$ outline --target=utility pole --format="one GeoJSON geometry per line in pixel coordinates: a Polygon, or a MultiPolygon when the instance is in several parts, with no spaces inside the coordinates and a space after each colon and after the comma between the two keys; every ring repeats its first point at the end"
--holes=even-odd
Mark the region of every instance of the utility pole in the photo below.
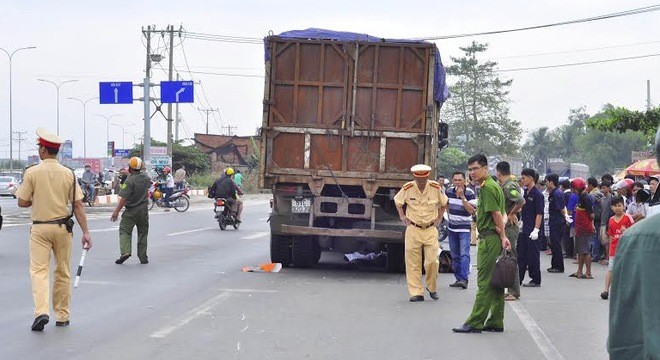
{"type": "Polygon", "coordinates": [[[232,132],[232,128],[234,129],[238,128],[236,126],[226,125],[228,126],[220,127],[224,129],[225,127],[227,130],[227,136],[233,136],[232,132]]]}
{"type": "Polygon", "coordinates": [[[209,114],[215,111],[219,111],[218,108],[214,109],[213,108],[209,109],[206,109],[198,108],[198,110],[206,113],[206,133],[208,136],[209,132],[209,114]]]}
{"type": "MultiPolygon", "coordinates": [[[[179,107],[179,103],[176,103],[175,108],[175,130],[174,141],[178,141],[179,139],[179,130],[180,118],[179,107]]],[[[180,77],[178,71],[176,75],[176,80],[179,81],[180,77]]]]}
{"type": "Polygon", "coordinates": [[[142,156],[143,161],[147,170],[149,170],[151,166],[150,161],[150,121],[151,117],[150,112],[150,93],[149,95],[151,60],[150,56],[151,49],[150,42],[152,31],[151,26],[148,26],[146,31],[143,29],[142,31],[146,38],[146,65],[144,83],[143,82],[144,94],[143,100],[144,102],[144,122],[142,156]]]}
{"type": "MultiPolygon", "coordinates": [[[[168,103],[167,110],[167,154],[170,159],[172,158],[172,150],[173,146],[172,135],[172,103],[168,103]]],[[[174,26],[169,24],[168,29],[170,37],[169,54],[169,81],[173,81],[173,51],[174,43],[173,45],[174,33],[174,26]]]]}
{"type": "Polygon", "coordinates": [[[18,143],[18,161],[21,161],[21,143],[27,139],[28,138],[22,136],[28,133],[24,131],[14,131],[14,135],[15,134],[18,136],[12,140],[19,142],[18,143]]]}
{"type": "Polygon", "coordinates": [[[649,109],[650,111],[652,107],[651,102],[651,93],[650,80],[647,80],[647,112],[649,109]]]}

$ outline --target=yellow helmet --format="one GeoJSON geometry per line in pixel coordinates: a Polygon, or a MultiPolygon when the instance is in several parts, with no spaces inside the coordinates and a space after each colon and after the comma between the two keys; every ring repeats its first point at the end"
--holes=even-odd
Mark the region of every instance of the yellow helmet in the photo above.
{"type": "Polygon", "coordinates": [[[133,157],[129,160],[128,164],[130,168],[136,170],[140,170],[142,167],[142,160],[138,157],[133,157]]]}
{"type": "Polygon", "coordinates": [[[232,176],[235,172],[233,168],[230,167],[225,170],[225,174],[228,176],[232,176]]]}

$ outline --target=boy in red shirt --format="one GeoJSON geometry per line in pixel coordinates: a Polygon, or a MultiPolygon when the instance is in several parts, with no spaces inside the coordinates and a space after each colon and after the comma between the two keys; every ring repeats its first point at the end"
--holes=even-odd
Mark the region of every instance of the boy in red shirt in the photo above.
{"type": "Polygon", "coordinates": [[[629,215],[625,213],[625,207],[623,197],[619,196],[613,196],[611,202],[611,207],[614,214],[609,220],[609,227],[607,232],[610,237],[609,257],[608,270],[605,282],[605,290],[601,293],[601,297],[603,300],[607,300],[609,296],[609,290],[611,282],[611,273],[613,269],[615,253],[620,238],[624,231],[629,228],[634,224],[633,218],[629,215]]]}

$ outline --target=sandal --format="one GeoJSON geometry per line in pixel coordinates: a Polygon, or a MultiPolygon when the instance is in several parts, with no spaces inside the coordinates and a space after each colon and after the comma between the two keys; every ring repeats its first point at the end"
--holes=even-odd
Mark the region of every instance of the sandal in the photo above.
{"type": "Polygon", "coordinates": [[[581,274],[573,273],[570,275],[568,276],[571,277],[580,278],[582,275],[581,274]]]}
{"type": "Polygon", "coordinates": [[[506,301],[515,301],[519,299],[519,298],[515,296],[512,294],[507,294],[504,299],[506,301]]]}
{"type": "Polygon", "coordinates": [[[577,276],[580,279],[593,279],[593,276],[588,276],[584,274],[581,274],[577,276]]]}

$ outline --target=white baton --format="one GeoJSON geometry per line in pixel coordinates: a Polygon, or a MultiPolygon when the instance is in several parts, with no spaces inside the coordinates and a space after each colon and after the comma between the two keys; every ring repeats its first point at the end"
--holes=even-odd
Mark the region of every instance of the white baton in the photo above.
{"type": "Polygon", "coordinates": [[[74,282],[74,288],[77,288],[79,283],[85,260],[85,259],[88,249],[83,249],[83,250],[78,268],[76,276],[74,282]]]}

